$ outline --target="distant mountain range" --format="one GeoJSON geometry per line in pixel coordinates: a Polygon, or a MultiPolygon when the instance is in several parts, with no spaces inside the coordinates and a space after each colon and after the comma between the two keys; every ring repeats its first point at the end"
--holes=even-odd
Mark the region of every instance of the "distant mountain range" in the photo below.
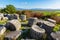
{"type": "Polygon", "coordinates": [[[47,9],[37,8],[27,9],[19,8],[15,8],[18,10],[60,10],[60,9],[47,9]]]}

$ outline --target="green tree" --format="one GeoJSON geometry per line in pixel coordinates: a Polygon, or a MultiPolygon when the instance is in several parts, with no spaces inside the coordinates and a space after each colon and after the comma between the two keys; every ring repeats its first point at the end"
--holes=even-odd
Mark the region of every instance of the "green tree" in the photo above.
{"type": "Polygon", "coordinates": [[[5,9],[6,11],[6,8],[2,9],[1,8],[1,13],[6,13],[5,9]]]}
{"type": "Polygon", "coordinates": [[[10,13],[11,14],[16,13],[16,8],[12,5],[7,5],[6,8],[2,9],[1,8],[1,13],[10,13]]]}
{"type": "Polygon", "coordinates": [[[8,13],[12,13],[10,14],[15,13],[16,13],[16,8],[12,5],[7,5],[6,8],[5,12],[6,11],[8,13]]]}

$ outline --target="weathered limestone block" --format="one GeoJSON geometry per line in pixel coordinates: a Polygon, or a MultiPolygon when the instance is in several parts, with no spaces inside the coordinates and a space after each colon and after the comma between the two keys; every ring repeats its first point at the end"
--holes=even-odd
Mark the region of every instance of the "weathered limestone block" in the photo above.
{"type": "Polygon", "coordinates": [[[26,15],[21,15],[20,17],[22,21],[25,21],[26,19],[26,15]]]}
{"type": "Polygon", "coordinates": [[[8,17],[3,17],[3,20],[8,20],[8,17]]]}
{"type": "Polygon", "coordinates": [[[5,27],[9,30],[13,31],[16,30],[20,30],[21,26],[21,24],[18,20],[14,19],[15,20],[11,20],[6,23],[5,27]]]}
{"type": "Polygon", "coordinates": [[[0,20],[3,20],[4,15],[2,14],[4,13],[0,13],[0,20]]]}
{"type": "Polygon", "coordinates": [[[1,28],[0,26],[0,35],[3,35],[5,33],[6,29],[3,25],[1,28]]]}
{"type": "Polygon", "coordinates": [[[4,14],[2,13],[0,13],[0,17],[4,17],[4,14]]]}
{"type": "Polygon", "coordinates": [[[11,40],[15,40],[21,35],[21,31],[11,31],[12,32],[8,32],[6,35],[5,33],[5,40],[9,40],[10,39],[11,40]]]}
{"type": "Polygon", "coordinates": [[[60,40],[60,31],[56,32],[52,32],[51,34],[51,37],[55,40],[60,40]]]}
{"type": "Polygon", "coordinates": [[[37,23],[37,18],[29,18],[28,21],[28,26],[31,26],[37,23]]]}
{"type": "Polygon", "coordinates": [[[7,16],[9,20],[18,19],[19,18],[18,14],[8,14],[7,16]]]}
{"type": "Polygon", "coordinates": [[[52,32],[55,25],[55,24],[52,23],[48,21],[44,21],[43,25],[42,23],[42,29],[43,27],[46,31],[48,35],[52,32]]]}
{"type": "Polygon", "coordinates": [[[52,19],[48,19],[49,22],[56,24],[56,21],[52,19]]]}
{"type": "Polygon", "coordinates": [[[30,33],[31,37],[36,39],[40,39],[43,35],[45,32],[45,30],[36,25],[33,25],[31,28],[30,33]]]}
{"type": "Polygon", "coordinates": [[[19,15],[17,14],[13,14],[15,15],[17,19],[19,19],[19,15]]]}
{"type": "Polygon", "coordinates": [[[39,25],[37,26],[42,27],[43,22],[44,21],[40,19],[40,21],[39,19],[36,25],[39,25]]]}

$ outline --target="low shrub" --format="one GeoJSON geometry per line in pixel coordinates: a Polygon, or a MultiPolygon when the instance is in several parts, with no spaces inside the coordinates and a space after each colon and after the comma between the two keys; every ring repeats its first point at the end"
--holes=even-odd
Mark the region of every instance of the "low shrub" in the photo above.
{"type": "Polygon", "coordinates": [[[53,29],[54,32],[60,31],[60,25],[56,25],[53,29]]]}

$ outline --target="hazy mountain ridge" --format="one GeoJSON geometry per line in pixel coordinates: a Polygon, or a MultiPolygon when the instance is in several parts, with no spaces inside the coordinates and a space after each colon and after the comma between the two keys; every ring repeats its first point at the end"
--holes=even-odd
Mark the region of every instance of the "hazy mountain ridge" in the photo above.
{"type": "Polygon", "coordinates": [[[27,9],[19,8],[15,8],[18,10],[47,10],[47,11],[51,10],[49,11],[54,10],[60,10],[60,9],[47,9],[37,8],[27,9]]]}

